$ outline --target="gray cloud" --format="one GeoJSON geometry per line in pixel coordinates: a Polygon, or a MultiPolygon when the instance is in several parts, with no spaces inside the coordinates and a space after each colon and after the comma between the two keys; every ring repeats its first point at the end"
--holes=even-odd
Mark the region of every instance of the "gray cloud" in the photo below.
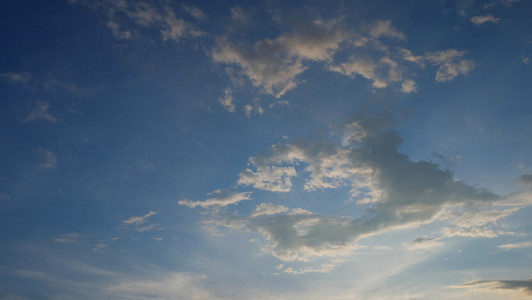
{"type": "MultiPolygon", "coordinates": [[[[262,176],[253,187],[273,191],[290,191],[292,177],[298,174],[291,174],[270,172],[274,167],[287,168],[297,164],[303,165],[308,178],[304,186],[308,190],[349,186],[354,199],[365,199],[360,204],[371,204],[361,217],[330,218],[301,209],[290,209],[262,204],[247,218],[231,217],[231,222],[227,223],[229,228],[247,228],[261,232],[269,242],[268,250],[275,256],[284,260],[306,260],[314,256],[332,256],[345,254],[357,248],[357,240],[392,230],[417,227],[438,220],[452,220],[453,227],[448,228],[443,236],[486,236],[506,233],[494,229],[498,221],[516,211],[519,207],[503,209],[492,205],[504,199],[484,189],[471,186],[453,177],[450,171],[440,169],[436,163],[421,161],[415,162],[397,151],[402,139],[391,127],[392,122],[389,117],[362,113],[346,126],[343,144],[325,140],[316,143],[300,142],[275,145],[269,154],[250,158],[250,164],[257,167],[255,174],[262,176]],[[267,186],[273,182],[279,184],[267,186]]],[[[225,226],[222,220],[210,224],[225,226]]]]}
{"type": "Polygon", "coordinates": [[[524,291],[527,295],[532,295],[532,279],[530,280],[481,280],[465,283],[458,287],[466,287],[466,288],[487,286],[491,289],[501,289],[516,290],[520,290],[524,291]]]}
{"type": "Polygon", "coordinates": [[[472,22],[476,25],[482,25],[486,23],[498,23],[500,20],[500,18],[497,18],[490,14],[486,15],[482,15],[474,16],[471,18],[471,22],[472,22]]]}

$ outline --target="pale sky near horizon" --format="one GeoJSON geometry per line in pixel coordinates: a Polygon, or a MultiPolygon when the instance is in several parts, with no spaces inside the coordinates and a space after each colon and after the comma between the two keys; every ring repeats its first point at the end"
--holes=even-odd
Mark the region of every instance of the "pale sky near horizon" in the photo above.
{"type": "Polygon", "coordinates": [[[0,60],[0,259],[0,300],[49,299],[192,299],[532,299],[532,4],[531,0],[335,1],[184,1],[73,0],[57,1],[10,0],[0,3],[2,46],[0,60]]]}

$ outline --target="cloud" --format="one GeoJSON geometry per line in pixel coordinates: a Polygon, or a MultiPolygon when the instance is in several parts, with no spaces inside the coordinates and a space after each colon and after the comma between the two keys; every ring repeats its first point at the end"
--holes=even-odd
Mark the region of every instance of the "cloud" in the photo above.
{"type": "Polygon", "coordinates": [[[470,60],[461,59],[467,53],[464,51],[459,51],[455,49],[449,49],[441,51],[432,52],[428,52],[421,56],[413,56],[410,51],[405,49],[402,49],[404,59],[418,64],[422,66],[426,62],[438,67],[435,78],[437,82],[444,82],[452,80],[458,76],[468,74],[475,66],[474,62],[470,60]]]}
{"type": "Polygon", "coordinates": [[[459,286],[452,286],[458,288],[476,288],[498,290],[520,290],[529,295],[532,295],[532,280],[479,280],[465,283],[459,286]]]}
{"type": "Polygon", "coordinates": [[[395,38],[401,40],[407,39],[406,38],[406,36],[401,32],[400,32],[391,26],[391,21],[389,20],[379,20],[372,25],[369,30],[370,35],[374,38],[386,37],[391,38],[395,38]]]}
{"type": "Polygon", "coordinates": [[[203,201],[191,201],[187,199],[179,200],[178,204],[187,206],[191,208],[198,207],[206,208],[213,206],[218,207],[222,207],[238,203],[238,202],[252,199],[250,198],[251,192],[239,192],[241,193],[233,192],[224,192],[218,190],[212,193],[217,196],[203,201]]]}
{"type": "Polygon", "coordinates": [[[195,18],[201,20],[205,20],[207,17],[204,12],[200,9],[196,7],[192,6],[186,6],[185,4],[184,9],[185,11],[195,18]]]}
{"type": "Polygon", "coordinates": [[[52,123],[56,123],[58,120],[58,118],[54,116],[50,113],[48,112],[49,106],[50,105],[46,102],[42,102],[38,101],[31,105],[31,109],[28,115],[20,122],[25,123],[26,123],[39,120],[44,120],[52,123]]]}
{"type": "Polygon", "coordinates": [[[116,299],[135,299],[139,300],[150,299],[190,299],[199,300],[214,299],[201,283],[206,279],[206,276],[186,273],[170,272],[156,276],[151,276],[145,279],[128,279],[124,278],[121,282],[112,284],[105,289],[105,293],[116,299]]]}
{"type": "Polygon", "coordinates": [[[402,79],[397,63],[390,58],[386,57],[376,62],[369,58],[364,58],[352,55],[347,62],[334,66],[330,66],[329,70],[340,73],[347,76],[354,77],[354,75],[359,75],[367,79],[372,81],[375,88],[382,88],[387,87],[390,82],[399,81],[402,79]]]}
{"type": "Polygon", "coordinates": [[[263,203],[257,206],[256,206],[255,210],[250,217],[254,217],[268,215],[272,215],[276,214],[283,213],[289,210],[289,208],[283,206],[270,203],[263,203]]]}
{"type": "Polygon", "coordinates": [[[532,247],[532,242],[524,242],[520,243],[510,244],[499,245],[498,247],[505,250],[510,250],[517,249],[528,248],[532,247]]]}
{"type": "Polygon", "coordinates": [[[93,252],[98,253],[103,253],[105,252],[105,248],[109,247],[108,246],[107,244],[103,243],[99,243],[93,248],[93,252]]]}
{"type": "Polygon", "coordinates": [[[532,174],[523,174],[525,175],[521,175],[518,179],[518,183],[526,187],[531,188],[532,188],[532,174]]]}
{"type": "MultiPolygon", "coordinates": [[[[300,165],[308,177],[303,186],[308,191],[345,186],[351,187],[350,195],[355,199],[368,199],[362,205],[369,205],[361,217],[348,217],[330,218],[301,209],[288,209],[270,204],[262,204],[248,217],[234,217],[212,221],[210,225],[239,229],[245,228],[257,231],[263,234],[268,243],[264,249],[280,259],[290,261],[294,260],[305,261],[313,257],[327,256],[331,257],[344,255],[359,248],[357,244],[360,239],[399,229],[414,228],[439,220],[450,222],[452,226],[444,229],[444,236],[480,236],[489,237],[507,233],[497,229],[501,219],[519,210],[521,206],[506,208],[499,206],[505,199],[484,189],[471,186],[453,177],[450,171],[440,169],[437,164],[425,161],[413,161],[397,150],[402,141],[398,134],[390,125],[394,123],[388,116],[360,113],[353,121],[346,124],[344,135],[350,138],[341,139],[341,144],[334,140],[321,140],[315,143],[301,141],[287,144],[279,144],[272,147],[271,153],[250,158],[250,165],[255,166],[257,171],[247,170],[240,174],[239,182],[251,174],[254,181],[250,181],[255,188],[279,192],[287,192],[292,188],[291,178],[297,175],[294,165],[300,165]]],[[[413,248],[423,244],[436,246],[436,240],[421,239],[404,245],[413,248]]],[[[191,207],[200,205],[186,202],[191,207]]]]}
{"type": "Polygon", "coordinates": [[[0,73],[0,79],[12,82],[19,83],[23,83],[28,82],[31,78],[31,73],[27,72],[8,72],[4,73],[0,73]]]}
{"type": "Polygon", "coordinates": [[[401,91],[405,93],[416,93],[417,91],[417,86],[415,81],[409,79],[404,81],[403,82],[401,86],[401,91]]]}
{"type": "Polygon", "coordinates": [[[56,167],[57,163],[57,157],[52,151],[45,149],[40,148],[42,149],[39,149],[39,153],[41,154],[41,158],[40,167],[44,169],[48,169],[56,167]]]}
{"type": "Polygon", "coordinates": [[[340,48],[340,44],[348,38],[349,34],[342,29],[340,20],[336,19],[326,22],[319,20],[297,25],[291,33],[281,35],[274,39],[262,39],[251,45],[231,42],[227,37],[219,37],[211,54],[213,62],[238,66],[241,74],[249,79],[254,86],[261,88],[264,93],[280,97],[300,83],[298,76],[306,70],[305,62],[314,61],[330,61],[334,53],[340,48]]]}
{"type": "Polygon", "coordinates": [[[407,249],[412,250],[425,250],[434,248],[439,247],[443,245],[441,242],[438,242],[438,239],[425,237],[420,237],[410,242],[401,244],[407,249]]]}
{"type": "Polygon", "coordinates": [[[231,88],[227,87],[224,91],[224,97],[219,98],[219,101],[221,105],[231,113],[235,111],[235,105],[233,101],[232,90],[231,88]]]}
{"type": "Polygon", "coordinates": [[[476,25],[482,25],[486,23],[498,23],[500,20],[500,18],[497,18],[490,14],[486,15],[482,15],[474,16],[471,18],[471,22],[472,22],[476,25]]]}
{"type": "Polygon", "coordinates": [[[62,234],[58,237],[54,239],[55,242],[64,243],[73,243],[78,241],[83,238],[87,238],[89,236],[76,233],[69,233],[65,234],[62,234]]]}
{"type": "MultiPolygon", "coordinates": [[[[101,1],[90,1],[79,0],[68,2],[73,5],[81,5],[103,15],[107,20],[106,24],[116,38],[129,40],[127,39],[139,38],[138,29],[140,28],[130,25],[137,25],[141,28],[153,28],[160,31],[161,35],[163,41],[173,40],[178,41],[185,37],[197,36],[201,36],[203,32],[190,23],[181,18],[177,17],[173,9],[167,5],[156,5],[141,1],[125,1],[119,0],[101,1]]],[[[202,19],[206,18],[205,14],[198,8],[190,6],[183,5],[182,8],[185,12],[197,19],[202,19]]]]}
{"type": "Polygon", "coordinates": [[[494,0],[487,3],[483,6],[484,9],[488,9],[498,5],[501,4],[508,7],[512,6],[515,3],[519,2],[519,0],[494,0]]]}
{"type": "Polygon", "coordinates": [[[133,216],[123,221],[124,224],[131,224],[140,225],[145,223],[148,219],[150,217],[158,213],[157,212],[151,211],[150,211],[145,215],[140,217],[138,216],[133,216]]]}

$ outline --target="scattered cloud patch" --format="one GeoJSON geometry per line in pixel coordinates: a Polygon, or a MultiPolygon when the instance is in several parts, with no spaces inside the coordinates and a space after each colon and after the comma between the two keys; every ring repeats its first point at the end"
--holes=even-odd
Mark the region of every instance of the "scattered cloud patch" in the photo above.
{"type": "Polygon", "coordinates": [[[370,35],[374,38],[386,37],[391,38],[402,40],[406,39],[406,36],[401,32],[392,27],[391,22],[390,20],[379,20],[372,25],[369,30],[370,35]]]}
{"type": "Polygon", "coordinates": [[[498,23],[500,20],[500,18],[497,18],[490,14],[486,15],[482,15],[474,16],[471,18],[471,22],[478,26],[478,25],[482,25],[488,23],[498,23]]]}
{"type": "Polygon", "coordinates": [[[401,91],[408,94],[411,93],[416,93],[417,91],[417,86],[415,81],[410,79],[404,80],[401,86],[401,91]]]}
{"type": "Polygon", "coordinates": [[[219,98],[219,101],[222,106],[228,111],[232,113],[233,112],[234,112],[236,108],[234,102],[233,103],[232,89],[229,87],[227,87],[224,91],[224,97],[219,98]]]}
{"type": "Polygon", "coordinates": [[[206,208],[209,207],[222,207],[238,203],[238,202],[251,199],[251,192],[223,192],[218,190],[210,194],[216,196],[202,201],[191,201],[187,199],[179,200],[178,204],[187,206],[191,208],[198,207],[206,208]]]}
{"type": "Polygon", "coordinates": [[[57,156],[51,151],[46,149],[40,148],[39,151],[41,158],[40,167],[43,169],[48,169],[56,167],[57,163],[57,156]]]}
{"type": "Polygon", "coordinates": [[[254,217],[266,215],[272,215],[276,214],[283,213],[289,210],[289,208],[283,206],[270,203],[263,203],[259,205],[255,207],[255,209],[251,216],[252,217],[254,217]]]}
{"type": "Polygon", "coordinates": [[[0,73],[0,79],[11,82],[18,83],[24,83],[28,82],[31,78],[31,73],[27,72],[8,72],[4,73],[0,73]]]}
{"type": "Polygon", "coordinates": [[[149,211],[146,215],[142,216],[133,216],[123,221],[124,224],[130,224],[141,225],[145,223],[150,217],[157,214],[157,212],[151,211],[149,211]]]}
{"type": "Polygon", "coordinates": [[[465,283],[459,286],[454,286],[452,287],[465,288],[475,288],[497,290],[520,290],[528,295],[532,295],[532,280],[479,280],[465,283]]]}
{"type": "Polygon", "coordinates": [[[508,250],[519,249],[528,248],[532,247],[532,242],[521,242],[523,243],[519,243],[509,244],[499,245],[498,247],[504,250],[508,250]]]}
{"type": "Polygon", "coordinates": [[[532,188],[532,174],[523,174],[525,175],[521,175],[518,179],[518,183],[526,187],[531,188],[532,188]]]}
{"type": "Polygon", "coordinates": [[[509,7],[510,7],[515,3],[519,2],[521,0],[494,0],[487,3],[483,6],[484,9],[488,9],[494,7],[498,5],[503,5],[509,7]]]}
{"type": "Polygon", "coordinates": [[[28,115],[20,122],[25,123],[41,120],[47,121],[52,123],[56,123],[59,119],[53,115],[48,111],[50,105],[46,102],[42,102],[38,101],[33,103],[30,106],[31,109],[28,115]]]}
{"type": "Polygon", "coordinates": [[[84,239],[89,237],[86,235],[81,234],[77,233],[68,233],[66,234],[62,234],[58,237],[54,239],[55,242],[64,243],[64,244],[68,243],[72,243],[77,242],[81,239],[84,239]]]}
{"type": "Polygon", "coordinates": [[[105,249],[106,247],[107,249],[108,245],[104,243],[98,243],[98,245],[97,243],[93,249],[93,252],[98,253],[105,253],[105,249]]]}
{"type": "Polygon", "coordinates": [[[436,239],[437,238],[420,237],[410,242],[401,244],[407,249],[412,250],[426,250],[442,246],[443,244],[436,239]]]}

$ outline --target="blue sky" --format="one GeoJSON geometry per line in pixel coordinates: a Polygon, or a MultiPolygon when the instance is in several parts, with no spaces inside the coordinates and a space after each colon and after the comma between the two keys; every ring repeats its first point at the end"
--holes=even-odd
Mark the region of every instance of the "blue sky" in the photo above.
{"type": "Polygon", "coordinates": [[[151,1],[103,0],[36,1],[3,1],[1,22],[0,91],[0,299],[521,299],[532,297],[532,193],[532,20],[532,3],[525,0],[355,1],[151,1]]]}

